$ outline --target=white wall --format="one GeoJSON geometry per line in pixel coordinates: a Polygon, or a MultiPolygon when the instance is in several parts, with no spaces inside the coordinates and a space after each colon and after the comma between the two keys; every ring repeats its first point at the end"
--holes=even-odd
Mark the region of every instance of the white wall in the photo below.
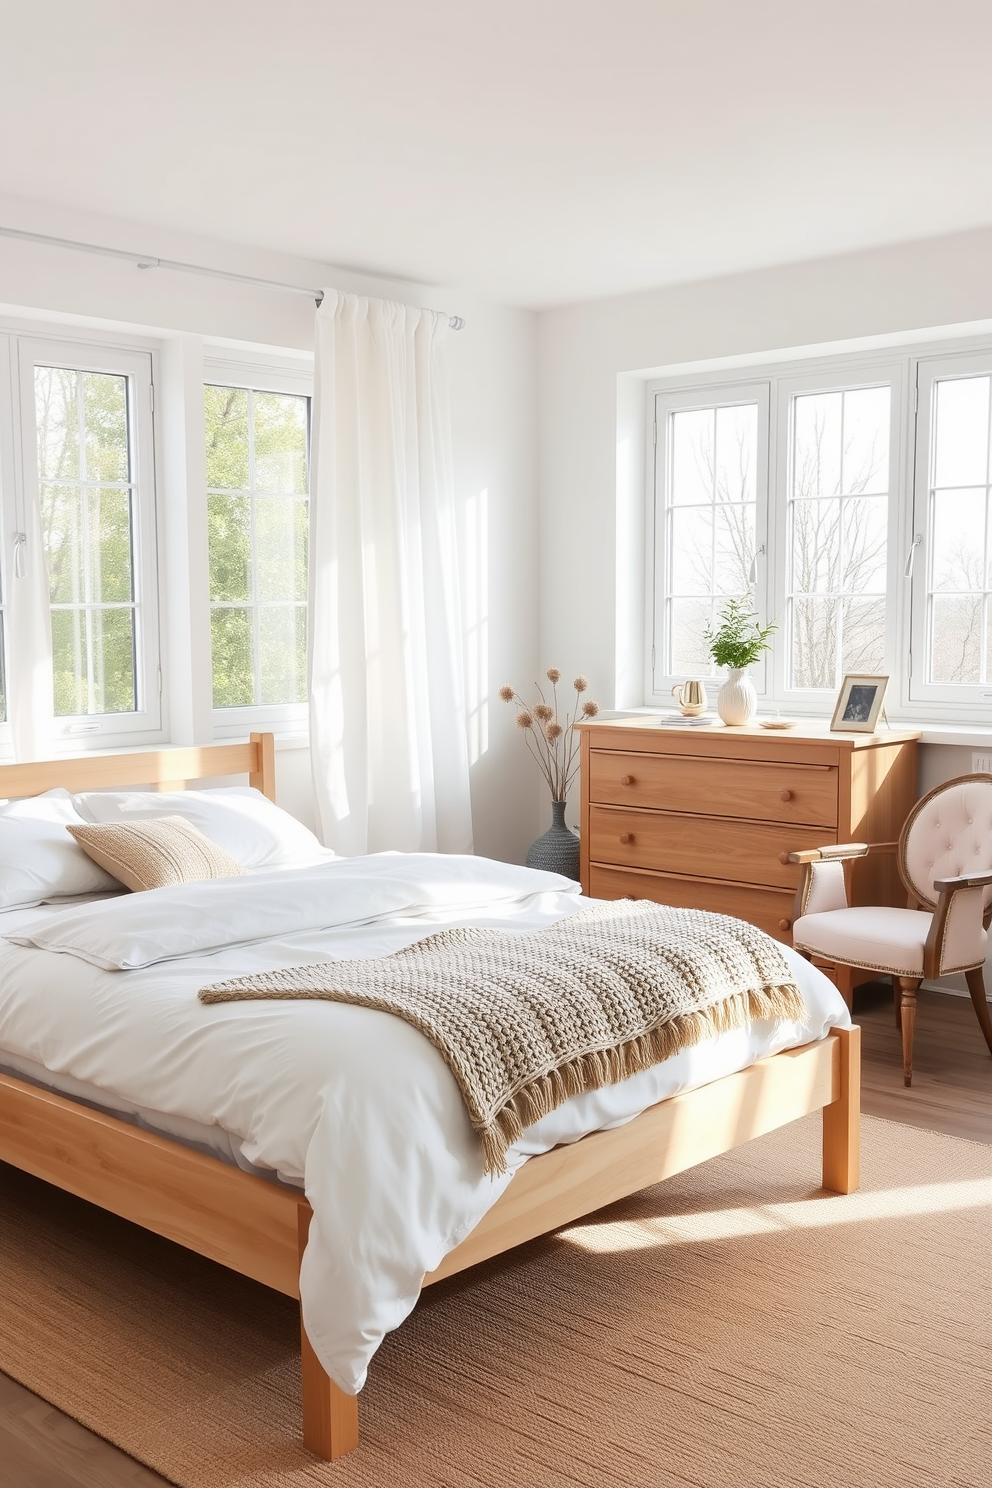
{"type": "MultiPolygon", "coordinates": [[[[530,679],[535,673],[537,624],[537,529],[535,397],[535,315],[475,301],[457,291],[388,280],[230,244],[12,198],[0,199],[0,224],[11,227],[318,288],[331,287],[443,308],[466,316],[466,328],[450,337],[454,476],[474,565],[470,599],[476,621],[470,639],[474,717],[479,724],[472,778],[476,851],[520,860],[538,825],[537,776],[505,714],[487,717],[495,688],[504,680],[530,679]]],[[[160,499],[171,503],[164,561],[172,564],[165,588],[174,605],[165,615],[165,634],[179,652],[188,626],[184,594],[205,580],[205,553],[195,552],[195,521],[187,530],[186,491],[197,483],[197,459],[190,455],[179,427],[205,337],[249,347],[275,347],[312,355],[314,305],[309,299],[156,268],[143,270],[126,261],[0,237],[0,314],[18,321],[45,318],[155,338],[161,349],[160,368],[169,416],[162,443],[160,499]]],[[[202,742],[206,673],[171,678],[172,742],[202,742]]],[[[308,752],[297,745],[278,750],[277,783],[284,804],[312,827],[314,815],[308,752]]]]}

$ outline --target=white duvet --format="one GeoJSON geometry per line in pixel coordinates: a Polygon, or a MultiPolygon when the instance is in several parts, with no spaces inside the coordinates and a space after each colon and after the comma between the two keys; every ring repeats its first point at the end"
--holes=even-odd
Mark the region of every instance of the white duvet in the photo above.
{"type": "Polygon", "coordinates": [[[835,988],[801,958],[785,950],[808,1007],[803,1021],[760,1023],[719,1036],[623,1083],[574,1099],[532,1127],[510,1152],[508,1174],[489,1178],[454,1080],[434,1047],[406,1022],[377,1011],[330,1002],[280,1001],[203,1005],[195,994],[207,982],[306,961],[387,954],[444,925],[477,924],[517,931],[548,924],[585,904],[568,879],[472,857],[385,854],[201,883],[45,911],[7,912],[0,922],[0,1064],[41,1067],[62,1082],[96,1088],[116,1107],[161,1113],[179,1133],[184,1122],[230,1134],[240,1159],[303,1185],[315,1215],[301,1273],[302,1304],[308,1333],[326,1370],[343,1390],[358,1392],[379,1342],[414,1308],[423,1277],[470,1232],[527,1157],[605,1126],[622,1124],[659,1099],[734,1071],[769,1053],[816,1039],[851,1020],[835,988]]]}

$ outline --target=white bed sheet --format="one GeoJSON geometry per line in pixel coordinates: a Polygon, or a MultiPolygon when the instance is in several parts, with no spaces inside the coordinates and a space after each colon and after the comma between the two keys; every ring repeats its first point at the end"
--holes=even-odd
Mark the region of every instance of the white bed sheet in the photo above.
{"type": "MultiPolygon", "coordinates": [[[[516,931],[547,925],[588,903],[567,888],[545,889],[549,879],[521,869],[517,896],[491,905],[467,904],[458,911],[423,908],[369,923],[295,933],[125,972],[106,971],[76,958],[0,941],[0,1064],[240,1163],[303,1185],[315,1214],[301,1274],[302,1303],[308,1332],[327,1373],[347,1392],[359,1391],[378,1343],[413,1310],[422,1280],[475,1226],[526,1158],[599,1129],[623,1124],[660,1099],[736,1071],[769,1054],[825,1036],[833,1026],[849,1026],[850,1016],[836,989],[801,957],[783,948],[807,1002],[803,1020],[758,1023],[723,1034],[624,1082],[575,1098],[532,1127],[511,1151],[506,1176],[488,1178],[454,1078],[433,1046],[406,1022],[380,1012],[336,1003],[274,1001],[204,1005],[195,997],[200,986],[225,977],[315,960],[388,954],[445,925],[479,924],[516,931]]],[[[9,933],[67,911],[55,908],[3,914],[0,931],[9,933]]],[[[457,860],[448,860],[446,870],[457,876],[457,860]]],[[[348,869],[344,859],[326,871],[348,869]]]]}

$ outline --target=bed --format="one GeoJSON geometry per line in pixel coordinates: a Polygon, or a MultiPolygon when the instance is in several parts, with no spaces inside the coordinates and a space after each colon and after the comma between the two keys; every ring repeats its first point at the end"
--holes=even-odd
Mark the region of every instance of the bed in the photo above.
{"type": "MultiPolygon", "coordinates": [[[[349,1242],[334,1231],[326,1192],[332,1176],[351,1195],[363,1153],[346,1146],[348,1088],[340,1110],[319,1112],[325,1148],[341,1133],[340,1174],[325,1152],[317,1185],[292,1151],[292,1136],[251,1141],[226,1154],[203,1139],[221,1122],[183,1121],[160,1094],[144,1112],[82,1057],[71,1065],[58,1041],[70,1038],[73,1016],[86,1017],[85,998],[112,1009],[113,1026],[134,1023],[145,1006],[119,989],[140,987],[150,1009],[167,984],[154,967],[116,975],[67,956],[46,957],[53,1008],[62,1000],[58,1023],[29,1045],[16,1029],[31,999],[19,991],[21,970],[38,951],[25,949],[0,965],[0,1156],[1,1159],[295,1298],[304,1293],[301,1332],[304,1443],[319,1456],[334,1460],[357,1446],[361,1362],[337,1364],[314,1293],[347,1292],[348,1271],[335,1269],[349,1242]]],[[[415,1284],[401,1277],[385,1301],[373,1296],[351,1322],[356,1334],[397,1325],[423,1286],[479,1263],[810,1112],[823,1112],[823,1187],[844,1194],[858,1186],[859,1032],[826,979],[807,967],[812,999],[822,998],[804,1042],[780,1048],[786,1033],[776,1032],[767,1046],[724,1050],[722,1065],[660,1071],[643,1088],[637,1114],[610,1094],[539,1132],[500,1183],[495,1201],[467,1182],[458,1221],[432,1198],[430,1214],[386,1254],[372,1288],[388,1284],[401,1246],[407,1271],[420,1264],[415,1284]]],[[[438,922],[475,923],[480,915],[502,928],[547,923],[575,908],[562,900],[562,886],[512,877],[527,871],[462,860],[454,889],[439,858],[425,903],[391,899],[393,912],[360,925],[341,908],[339,933],[364,956],[409,943],[438,922]]],[[[274,757],[272,736],[257,734],[248,743],[0,767],[0,798],[32,797],[60,786],[74,793],[149,785],[158,790],[181,790],[189,783],[246,775],[250,785],[274,802],[274,757]]],[[[232,1014],[229,1004],[211,1052],[220,1085],[237,1081],[238,1039],[265,1038],[278,1067],[284,1046],[281,1024],[252,1022],[259,1012],[232,1014]]],[[[283,892],[275,869],[260,881],[273,903],[320,893],[325,865],[297,869],[293,895],[283,892]]],[[[329,865],[338,900],[367,890],[365,859],[329,865]]],[[[452,1121],[444,1075],[436,1079],[426,1065],[417,1078],[436,1100],[438,1129],[452,1121]]],[[[314,943],[282,922],[282,961],[314,956],[314,943]]],[[[214,950],[198,933],[205,966],[236,967],[239,947],[214,950]]],[[[113,916],[86,909],[51,914],[60,936],[64,926],[113,916]]],[[[217,884],[207,920],[220,923],[233,891],[217,884]]],[[[134,913],[155,919],[154,895],[132,895],[134,913]]],[[[417,1032],[375,1034],[410,1052],[417,1032]]],[[[154,1066],[132,1072],[136,1090],[154,1087],[154,1066]]],[[[188,1027],[175,1022],[176,1048],[191,1049],[188,1027]]],[[[204,974],[192,955],[183,971],[190,985],[204,974]]],[[[414,1183],[418,1156],[396,1167],[396,1187],[408,1167],[414,1183]]],[[[251,1120],[234,1116],[227,1125],[243,1139],[251,1120]]],[[[376,1211],[369,1209],[365,1233],[375,1238],[376,1211]]],[[[411,859],[397,857],[390,883],[411,859]]],[[[455,1162],[461,1140],[448,1137],[455,1162]]],[[[50,920],[37,911],[43,934],[50,920]]],[[[400,1211],[388,1223],[402,1229],[400,1211]]]]}

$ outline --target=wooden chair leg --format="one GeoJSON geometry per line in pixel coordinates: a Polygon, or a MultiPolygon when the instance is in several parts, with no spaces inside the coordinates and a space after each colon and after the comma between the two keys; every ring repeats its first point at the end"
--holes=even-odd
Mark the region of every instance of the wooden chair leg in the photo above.
{"type": "MultiPolygon", "coordinates": [[[[301,1347],[303,1430],[304,1445],[316,1455],[332,1462],[356,1448],[359,1440],[358,1397],[346,1395],[327,1375],[316,1354],[308,1337],[301,1313],[301,1347]]],[[[298,1238],[301,1263],[308,1239],[312,1212],[308,1203],[301,1202],[298,1209],[298,1238]]]]}
{"type": "Polygon", "coordinates": [[[861,1029],[856,1025],[849,1029],[833,1029],[833,1034],[838,1040],[838,1076],[839,1092],[834,1101],[822,1109],[822,1177],[823,1187],[839,1193],[850,1193],[858,1189],[860,1181],[859,1164],[860,1145],[861,1029]]]}
{"type": "Polygon", "coordinates": [[[903,1066],[904,1085],[909,1088],[912,1083],[913,1050],[917,997],[917,992],[922,979],[900,976],[896,980],[900,993],[900,1023],[902,1038],[903,1066]]]}
{"type": "Polygon", "coordinates": [[[972,969],[965,973],[969,990],[982,1031],[991,1054],[992,1052],[992,1019],[987,998],[983,966],[972,969]]]}
{"type": "Polygon", "coordinates": [[[896,1029],[901,1031],[901,990],[897,976],[893,976],[892,981],[894,1009],[895,1023],[896,1029]]]}
{"type": "Polygon", "coordinates": [[[329,1379],[311,1345],[301,1318],[301,1351],[303,1398],[303,1441],[308,1450],[325,1460],[334,1461],[356,1448],[359,1438],[357,1397],[346,1395],[329,1379]]]}

